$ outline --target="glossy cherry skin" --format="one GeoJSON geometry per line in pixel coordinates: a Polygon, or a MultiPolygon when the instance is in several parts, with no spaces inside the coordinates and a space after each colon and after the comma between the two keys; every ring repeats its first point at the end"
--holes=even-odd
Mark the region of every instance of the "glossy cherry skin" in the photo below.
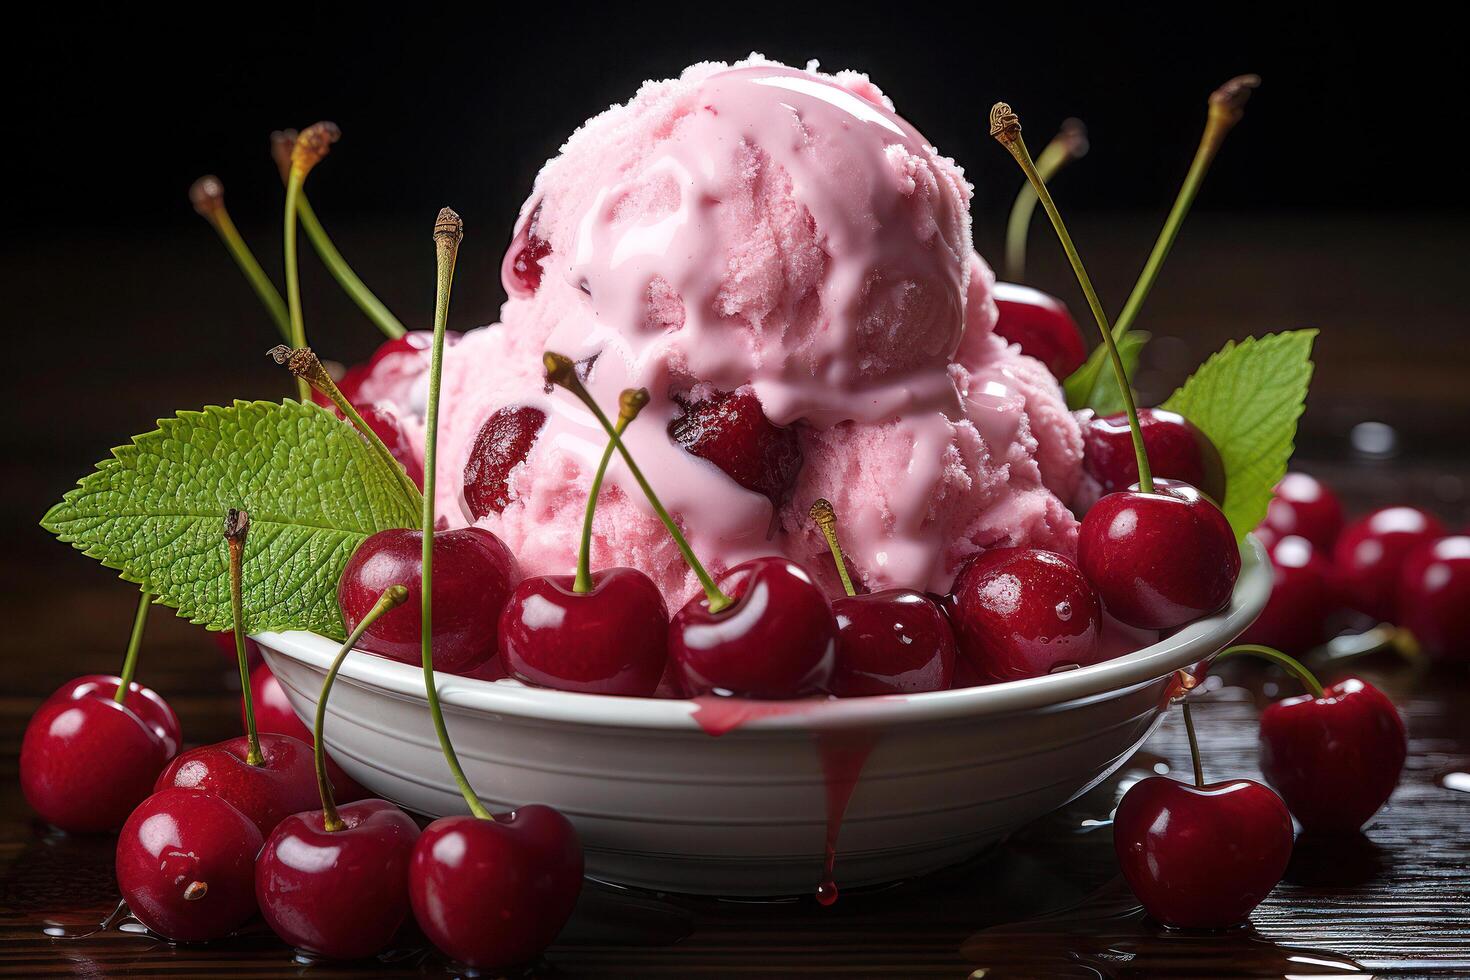
{"type": "MultiPolygon", "coordinates": [[[[125,699],[125,705],[163,740],[168,758],[173,758],[182,744],[181,727],[178,717],[162,696],[151,689],[132,681],[125,699]]],[[[116,675],[91,674],[74,679],[59,687],[46,701],[75,700],[87,697],[113,698],[122,678],[116,675]]]]}
{"type": "Polygon", "coordinates": [[[357,407],[360,414],[369,427],[382,441],[389,452],[403,467],[407,474],[422,491],[424,480],[423,464],[414,449],[407,431],[396,414],[381,405],[369,403],[357,407]]]}
{"type": "Polygon", "coordinates": [[[1098,598],[1078,568],[1062,555],[1036,549],[1004,548],[983,552],[970,559],[957,574],[947,607],[961,654],[974,674],[966,672],[966,679],[989,683],[1039,676],[1068,665],[1087,666],[1100,660],[1103,651],[1100,643],[1101,611],[1098,598]]]}
{"type": "Polygon", "coordinates": [[[1267,780],[1281,795],[1304,830],[1322,833],[1350,833],[1359,829],[1387,800],[1399,781],[1407,750],[1406,729],[1393,703],[1373,685],[1351,677],[1327,688],[1322,699],[1304,695],[1273,703],[1262,712],[1260,723],[1260,765],[1267,780]]]}
{"type": "Polygon", "coordinates": [[[1242,923],[1280,880],[1287,866],[1293,845],[1293,826],[1285,803],[1267,787],[1255,781],[1241,779],[1197,786],[1155,775],[1137,782],[1127,791],[1116,810],[1113,825],[1115,850],[1123,875],[1150,915],[1164,925],[1181,928],[1223,928],[1242,923]]]}
{"type": "Polygon", "coordinates": [[[1276,486],[1263,526],[1271,529],[1279,537],[1295,535],[1305,538],[1326,555],[1330,553],[1343,527],[1343,508],[1335,493],[1322,482],[1304,473],[1290,472],[1276,486]]]}
{"type": "Polygon", "coordinates": [[[1059,299],[1029,287],[1005,282],[996,282],[992,292],[999,313],[994,332],[1007,340],[1020,346],[1022,352],[1043,362],[1055,377],[1063,380],[1079,368],[1087,358],[1087,350],[1078,327],[1067,308],[1059,299]]]}
{"type": "Polygon", "coordinates": [[[134,711],[101,693],[74,698],[53,696],[36,711],[25,729],[19,758],[20,786],[28,803],[44,821],[70,833],[108,832],[121,826],[135,806],[148,796],[176,743],[169,743],[134,711]]]}
{"type": "Polygon", "coordinates": [[[516,587],[499,620],[500,659],[508,675],[528,684],[584,693],[649,697],[655,692],[667,661],[668,613],[659,589],[648,576],[634,569],[618,567],[592,573],[592,589],[584,594],[574,591],[574,575],[538,576],[525,579],[516,587]]]}
{"type": "Polygon", "coordinates": [[[893,589],[875,593],[839,598],[831,603],[839,634],[836,666],[829,687],[831,693],[841,697],[915,693],[948,689],[953,681],[957,646],[948,619],[936,602],[920,592],[904,589],[893,589]]]}
{"type": "MultiPolygon", "coordinates": [[[[474,670],[496,654],[498,619],[519,576],[513,556],[500,539],[485,529],[469,527],[434,534],[433,657],[435,668],[456,674],[474,670]]],[[[348,561],[339,583],[338,602],[348,631],[354,629],[390,584],[406,585],[410,595],[403,605],[382,615],[363,635],[358,647],[401,662],[421,663],[422,531],[410,529],[392,529],[376,533],[363,542],[348,561]]]]}
{"type": "Polygon", "coordinates": [[[1270,646],[1294,655],[1301,654],[1326,641],[1326,619],[1336,608],[1331,565],[1306,538],[1292,535],[1280,539],[1268,548],[1273,574],[1271,594],[1263,611],[1241,638],[1241,642],[1270,646]]]}
{"type": "Polygon", "coordinates": [[[482,426],[468,455],[462,475],[462,509],[470,520],[477,521],[491,513],[501,513],[515,497],[509,483],[511,472],[525,460],[546,421],[546,415],[542,410],[528,406],[507,406],[495,411],[482,426]]]}
{"type": "MultiPolygon", "coordinates": [[[[251,672],[252,696],[258,731],[290,736],[306,743],[309,747],[314,745],[311,732],[295,713],[280,683],[271,672],[268,666],[261,664],[251,672]]],[[[366,798],[371,794],[343,771],[328,754],[326,763],[335,798],[340,803],[366,798]]],[[[245,724],[242,702],[242,731],[245,724]]]]}
{"type": "Polygon", "coordinates": [[[1078,564],[1110,614],[1127,625],[1149,629],[1171,629],[1219,610],[1229,601],[1242,563],[1233,530],[1220,509],[1190,485],[1156,479],[1154,494],[1131,491],[1106,495],[1086,513],[1079,532],[1078,564]]]}
{"type": "Polygon", "coordinates": [[[784,557],[761,557],[733,566],[716,584],[735,603],[712,615],[704,594],[689,600],[670,622],[668,650],[683,693],[689,697],[712,693],[756,699],[787,699],[819,694],[828,689],[836,661],[837,627],[829,601],[805,567],[784,557]]]}
{"type": "Polygon", "coordinates": [[[321,809],[298,813],[283,819],[266,839],[255,866],[255,895],[266,923],[284,942],[311,953],[338,959],[358,959],[376,954],[388,945],[409,912],[408,865],[419,831],[417,824],[399,807],[379,799],[367,799],[338,807],[344,829],[326,832],[321,809]]]}
{"type": "Polygon", "coordinates": [[[1358,610],[1381,620],[1393,622],[1397,619],[1401,571],[1408,556],[1417,546],[1431,542],[1445,533],[1443,526],[1436,517],[1420,509],[1406,506],[1392,506],[1373,511],[1347,526],[1337,540],[1334,551],[1336,584],[1344,601],[1358,610]]]}
{"type": "Polygon", "coordinates": [[[542,805],[526,805],[509,814],[496,814],[494,821],[462,816],[440,818],[425,828],[414,847],[409,868],[409,894],[416,921],[433,945],[454,960],[479,969],[513,966],[529,961],[554,940],[571,914],[582,888],[583,852],[574,827],[559,811],[542,805]]]}
{"type": "Polygon", "coordinates": [[[266,835],[286,816],[309,808],[319,803],[312,749],[299,739],[277,734],[259,734],[263,765],[255,766],[247,763],[248,742],[244,736],[190,750],[175,758],[159,775],[155,788],[156,792],[172,787],[201,790],[219,796],[246,816],[266,835]]]}
{"type": "Polygon", "coordinates": [[[745,489],[765,495],[777,507],[786,500],[795,484],[803,460],[796,429],[776,425],[767,418],[753,389],[747,385],[730,392],[710,391],[678,399],[684,412],[668,424],[669,436],[687,451],[712,463],[745,489]]]}
{"type": "MultiPolygon", "coordinates": [[[[1181,415],[1158,408],[1143,408],[1137,413],[1153,477],[1186,483],[1199,489],[1218,505],[1223,504],[1226,492],[1225,470],[1219,452],[1207,436],[1181,415]]],[[[1103,495],[1127,490],[1138,482],[1138,468],[1129,423],[1124,413],[1103,417],[1091,416],[1082,423],[1084,487],[1079,493],[1087,507],[1103,495]]]]}
{"type": "Polygon", "coordinates": [[[196,942],[224,937],[246,923],[255,914],[254,861],[264,839],[256,825],[237,809],[215,794],[183,788],[167,788],[147,798],[129,817],[118,838],[115,863],[118,887],[132,914],[151,931],[176,942],[196,942]]]}
{"type": "Polygon", "coordinates": [[[1470,535],[1453,535],[1416,547],[1405,559],[1400,575],[1399,624],[1411,632],[1421,647],[1430,657],[1445,661],[1462,661],[1470,658],[1470,535]]]}

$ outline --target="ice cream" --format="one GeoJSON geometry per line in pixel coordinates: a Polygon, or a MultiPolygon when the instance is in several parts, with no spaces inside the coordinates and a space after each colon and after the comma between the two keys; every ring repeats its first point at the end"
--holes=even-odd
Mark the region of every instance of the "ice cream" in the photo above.
{"type": "MultiPolygon", "coordinates": [[[[452,520],[473,520],[502,537],[529,575],[570,570],[591,475],[606,440],[598,424],[569,394],[544,387],[540,354],[553,349],[582,362],[591,394],[611,410],[623,388],[646,387],[653,398],[625,440],[697,552],[715,573],[756,554],[785,553],[828,575],[832,564],[806,510],[817,495],[833,500],[852,567],[866,586],[945,589],[963,558],[991,544],[1030,545],[1073,551],[1077,525],[1062,503],[1076,483],[1082,442],[1053,377],[994,334],[993,276],[971,248],[968,185],[954,162],[938,154],[865,76],[794,69],[754,56],[738,64],[696,64],[674,80],[646,83],[631,100],[589,120],[543,168],[521,213],[501,274],[509,296],[499,323],[468,333],[445,357],[437,508],[452,520]],[[748,384],[768,422],[792,430],[801,457],[789,492],[747,490],[712,459],[672,439],[668,427],[706,392],[732,392],[748,384]],[[517,413],[518,434],[534,433],[524,460],[505,455],[517,441],[483,428],[497,411],[517,413]],[[464,514],[466,463],[475,481],[500,481],[464,514]]],[[[621,462],[614,458],[594,526],[593,565],[631,565],[648,573],[677,607],[697,585],[621,462]]]]}

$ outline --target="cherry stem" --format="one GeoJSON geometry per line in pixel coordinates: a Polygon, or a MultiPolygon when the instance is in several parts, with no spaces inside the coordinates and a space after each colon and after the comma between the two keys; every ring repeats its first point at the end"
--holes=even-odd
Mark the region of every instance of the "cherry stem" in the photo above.
{"type": "Polygon", "coordinates": [[[313,730],[314,764],[323,811],[323,830],[334,832],[345,829],[345,824],[338,813],[330,780],[327,772],[324,733],[327,703],[336,678],[348,654],[352,652],[363,634],[381,615],[403,603],[408,597],[408,589],[399,583],[386,588],[377,601],[347,638],[334,659],[324,679],[316,709],[313,730]]]}
{"type": "Polygon", "coordinates": [[[618,432],[605,414],[586,390],[577,374],[574,362],[564,355],[548,351],[542,355],[548,381],[571,392],[591,411],[617,448],[624,461],[659,518],[670,533],[688,566],[694,571],[705,592],[710,612],[719,613],[735,601],[720,590],[694,553],[687,540],[662,504],[619,436],[618,432]]]}
{"type": "MultiPolygon", "coordinates": [[[[600,459],[592,481],[584,518],[573,591],[579,593],[589,593],[593,586],[590,569],[590,556],[593,521],[602,483],[616,445],[610,438],[600,459]]],[[[615,431],[620,436],[648,402],[646,389],[627,389],[621,394],[619,416],[615,431]]]]}
{"type": "Polygon", "coordinates": [[[249,513],[243,509],[229,508],[225,515],[224,530],[229,557],[232,621],[238,668],[242,689],[242,701],[245,717],[248,748],[246,762],[253,766],[261,766],[263,761],[254,712],[245,639],[243,600],[243,556],[250,523],[249,513]]]}
{"type": "Polygon", "coordinates": [[[432,645],[432,585],[438,415],[441,386],[443,353],[450,295],[458,248],[463,236],[463,222],[453,210],[443,207],[437,217],[434,230],[437,261],[436,305],[425,426],[425,478],[422,513],[421,654],[427,700],[441,750],[453,777],[472,814],[481,819],[493,819],[488,810],[481,804],[459,762],[446,725],[434,677],[432,645]]]}
{"type": "Polygon", "coordinates": [[[1274,648],[1257,644],[1239,644],[1225,650],[1213,658],[1215,663],[1232,656],[1247,655],[1266,660],[1281,667],[1299,680],[1314,698],[1322,698],[1326,696],[1323,686],[1311,671],[1294,658],[1274,648]]]}
{"type": "Polygon", "coordinates": [[[1019,119],[1008,104],[1001,102],[994,105],[990,115],[990,132],[1015,158],[1035,191],[1054,228],[1099,328],[1103,342],[1109,354],[1131,430],[1139,474],[1139,486],[1143,493],[1153,493],[1153,481],[1132,391],[1105,312],[1062,218],[1045,184],[1040,178],[1022,137],[1019,119]]]}
{"type": "Polygon", "coordinates": [[[296,378],[304,381],[331,401],[357,430],[396,476],[410,506],[418,510],[422,504],[420,491],[402,465],[391,453],[381,439],[342,392],[310,347],[293,349],[284,345],[278,345],[267,352],[277,364],[285,365],[296,378]]]}
{"type": "MultiPolygon", "coordinates": [[[[311,170],[327,153],[330,147],[341,135],[334,123],[320,122],[309,127],[298,136],[291,148],[289,173],[287,178],[284,229],[284,252],[291,345],[298,349],[307,347],[301,298],[297,249],[297,221],[300,197],[305,179],[311,170]]],[[[298,391],[302,402],[309,400],[310,390],[305,380],[298,378],[298,391]]]]}
{"type": "Polygon", "coordinates": [[[811,506],[809,514],[824,536],[834,560],[839,577],[848,596],[855,596],[856,592],[847,569],[844,554],[837,534],[835,512],[831,503],[826,498],[818,498],[811,506]]]}
{"type": "Polygon", "coordinates": [[[147,619],[152,597],[148,591],[144,590],[141,595],[134,619],[117,690],[113,699],[120,704],[124,704],[131,684],[135,675],[136,664],[147,619]]]}
{"type": "Polygon", "coordinates": [[[283,339],[290,339],[290,319],[285,301],[236,228],[224,203],[222,183],[212,174],[197,179],[190,189],[189,196],[195,209],[214,229],[275,324],[283,339]]]}
{"type": "MultiPolygon", "coordinates": [[[[1243,116],[1244,106],[1252,90],[1260,85],[1260,77],[1255,75],[1242,75],[1228,81],[1213,92],[1209,99],[1206,125],[1192,162],[1158,238],[1113,328],[1114,340],[1120,340],[1130,330],[1159,275],[1214,159],[1228,134],[1243,116]]],[[[1096,379],[1094,375],[1089,401],[1096,388],[1096,379]]]]}
{"type": "MultiPolygon", "coordinates": [[[[1021,282],[1024,277],[1029,230],[1038,198],[1029,182],[1022,185],[1012,205],[1007,224],[1005,243],[1005,265],[1007,278],[1014,282],[1021,282]]],[[[1086,156],[1089,146],[1085,125],[1078,118],[1064,120],[1059,131],[1046,146],[1036,160],[1038,174],[1044,183],[1048,182],[1068,163],[1086,156]]]]}
{"type": "Polygon", "coordinates": [[[1192,718],[1189,701],[1185,699],[1182,703],[1182,708],[1193,768],[1195,786],[1201,788],[1205,783],[1197,738],[1192,718]]]}

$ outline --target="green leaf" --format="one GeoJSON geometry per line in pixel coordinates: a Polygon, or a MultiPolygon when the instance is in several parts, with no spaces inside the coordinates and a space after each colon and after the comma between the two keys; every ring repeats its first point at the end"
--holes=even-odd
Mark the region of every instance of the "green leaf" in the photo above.
{"type": "Polygon", "coordinates": [[[1239,538],[1255,528],[1265,516],[1274,487],[1285,474],[1313,370],[1310,354],[1317,330],[1299,330],[1229,343],[1203,365],[1161,406],[1187,417],[1211,439],[1223,458],[1227,482],[1224,512],[1239,538]]]}
{"type": "MultiPolygon", "coordinates": [[[[1116,380],[1112,377],[1111,364],[1104,361],[1106,374],[1094,388],[1093,396],[1083,407],[1091,408],[1101,417],[1126,411],[1116,380]]],[[[1130,332],[1117,342],[1120,357],[1123,362],[1126,374],[1131,380],[1135,375],[1141,354],[1151,335],[1146,332],[1134,330],[1130,332]]]]}
{"type": "Polygon", "coordinates": [[[336,601],[337,582],[349,556],[366,537],[383,529],[417,527],[420,519],[404,496],[398,477],[352,427],[319,406],[289,401],[281,403],[236,401],[231,407],[210,407],[159,421],[159,428],[115,450],[44,516],[42,526],[178,610],[180,615],[214,630],[232,629],[227,550],[222,532],[226,508],[243,507],[252,516],[243,571],[245,621],[249,630],[308,629],[341,639],[345,634],[336,601]]]}

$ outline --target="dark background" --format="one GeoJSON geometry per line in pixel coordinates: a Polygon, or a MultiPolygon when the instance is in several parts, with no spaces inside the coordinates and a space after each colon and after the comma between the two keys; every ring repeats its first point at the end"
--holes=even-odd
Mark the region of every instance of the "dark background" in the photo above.
{"type": "MultiPolygon", "coordinates": [[[[1341,11],[1131,5],[1128,10],[1081,17],[1056,8],[1020,15],[991,4],[986,22],[952,19],[931,8],[743,11],[699,5],[674,14],[622,7],[595,12],[543,3],[472,17],[243,7],[216,21],[198,10],[174,17],[61,10],[14,24],[2,63],[11,174],[0,223],[0,285],[16,389],[4,438],[0,506],[23,548],[57,552],[33,522],[109,448],[179,407],[287,393],[284,375],[261,355],[276,335],[209,228],[192,213],[184,193],[198,174],[219,173],[235,220],[279,282],[281,189],[266,150],[270,130],[333,118],[345,136],[308,184],[317,212],[356,269],[409,326],[427,326],[433,298],[431,222],[440,205],[452,204],[468,221],[452,316],[459,329],[494,320],[502,298],[498,262],[536,170],[583,118],[698,59],[736,59],[755,49],[783,61],[866,70],[940,150],[957,158],[975,184],[976,243],[993,261],[1019,171],[983,130],[990,103],[1005,98],[1020,111],[1035,151],[1069,114],[1089,123],[1093,153],[1056,180],[1056,192],[1108,306],[1120,307],[1193,153],[1209,91],[1230,75],[1255,70],[1266,80],[1222,154],[1139,325],[1157,335],[1137,382],[1158,400],[1225,339],[1304,325],[1320,326],[1317,381],[1299,441],[1304,459],[1351,464],[1364,481],[1406,472],[1452,520],[1465,517],[1464,447],[1470,435],[1465,259],[1470,250],[1458,154],[1462,62],[1447,27],[1403,5],[1354,22],[1341,11]],[[1386,421],[1398,435],[1384,460],[1352,449],[1355,424],[1386,421]]],[[[332,284],[303,242],[306,323],[315,348],[344,362],[368,355],[379,336],[332,284]]],[[[1030,281],[1086,310],[1048,228],[1034,226],[1030,281]]]]}

